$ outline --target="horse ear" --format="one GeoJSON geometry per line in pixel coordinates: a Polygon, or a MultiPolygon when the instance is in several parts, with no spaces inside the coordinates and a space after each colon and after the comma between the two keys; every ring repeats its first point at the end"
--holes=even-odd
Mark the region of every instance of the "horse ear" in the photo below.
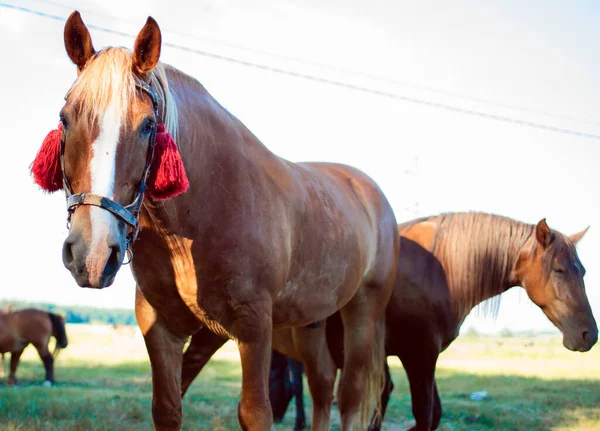
{"type": "Polygon", "coordinates": [[[138,35],[135,42],[132,61],[133,72],[141,78],[147,80],[150,74],[157,64],[161,53],[161,32],[157,23],[152,17],[148,17],[147,22],[138,35]]]}
{"type": "Polygon", "coordinates": [[[568,238],[572,241],[573,244],[577,245],[577,244],[585,234],[588,230],[590,226],[588,226],[582,231],[578,233],[572,235],[568,238]]]}
{"type": "Polygon", "coordinates": [[[536,230],[536,237],[539,243],[542,247],[546,248],[550,245],[554,238],[554,236],[547,224],[545,218],[537,223],[536,230]]]}
{"type": "Polygon", "coordinates": [[[95,54],[95,50],[92,44],[90,34],[81,17],[79,11],[74,11],[67,20],[64,31],[64,40],[67,53],[72,62],[78,66],[78,75],[82,71],[89,59],[95,54]]]}

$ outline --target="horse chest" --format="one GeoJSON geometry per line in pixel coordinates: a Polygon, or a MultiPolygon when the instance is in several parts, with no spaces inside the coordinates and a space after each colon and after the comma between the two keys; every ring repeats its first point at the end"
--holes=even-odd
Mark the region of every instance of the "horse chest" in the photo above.
{"type": "Polygon", "coordinates": [[[202,266],[196,262],[192,251],[193,241],[185,238],[177,237],[166,237],[161,247],[157,247],[153,244],[143,248],[141,252],[137,254],[132,269],[138,285],[144,296],[173,332],[185,335],[193,334],[202,326],[206,326],[214,333],[225,336],[229,336],[228,332],[223,328],[221,316],[225,314],[223,308],[227,303],[226,298],[220,298],[219,294],[225,290],[220,286],[207,283],[202,266]],[[213,299],[219,297],[218,301],[213,299]]]}

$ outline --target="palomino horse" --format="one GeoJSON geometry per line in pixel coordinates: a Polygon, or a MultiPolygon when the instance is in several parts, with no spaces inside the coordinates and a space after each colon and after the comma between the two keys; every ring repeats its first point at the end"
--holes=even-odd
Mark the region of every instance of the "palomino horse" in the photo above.
{"type": "Polygon", "coordinates": [[[9,384],[16,384],[16,370],[21,356],[25,348],[30,344],[34,345],[45,367],[45,377],[44,386],[51,386],[54,382],[54,373],[53,369],[54,359],[61,349],[67,347],[68,343],[63,317],[53,313],[34,309],[25,309],[12,312],[0,314],[0,353],[11,353],[10,372],[8,379],[9,384]],[[54,350],[51,355],[48,347],[50,336],[55,336],[56,342],[54,350]]]}
{"type": "Polygon", "coordinates": [[[173,430],[182,428],[180,377],[184,343],[203,326],[238,343],[242,368],[242,391],[238,411],[241,427],[248,430],[269,430],[273,424],[267,386],[272,327],[309,325],[340,310],[346,330],[344,368],[338,394],[343,430],[371,419],[364,413],[379,402],[379,391],[384,381],[384,348],[383,325],[376,325],[391,295],[400,250],[393,210],[377,185],[362,172],[347,166],[323,163],[289,163],[270,152],[241,122],[217,103],[200,83],[176,69],[159,63],[162,36],[155,20],[150,17],[136,39],[133,52],[118,47],[95,51],[88,31],[77,11],[67,19],[64,35],[67,54],[77,67],[78,77],[68,93],[61,114],[61,131],[50,132],[32,166],[35,181],[48,191],[66,189],[70,228],[63,249],[63,262],[81,287],[102,288],[111,285],[126,255],[133,252],[132,271],[136,281],[136,317],[144,337],[151,362],[153,381],[153,418],[156,429],[173,430]]]}
{"type": "MultiPolygon", "coordinates": [[[[576,351],[587,351],[597,342],[598,330],[585,291],[583,277],[585,272],[574,247],[586,231],[568,237],[550,229],[544,219],[534,226],[503,217],[480,213],[457,213],[425,218],[399,225],[402,255],[398,265],[394,291],[386,310],[386,354],[396,356],[402,361],[409,380],[416,423],[414,430],[436,429],[443,413],[434,375],[437,358],[459,334],[460,327],[471,310],[485,300],[496,297],[513,286],[522,286],[533,301],[563,333],[563,342],[566,348],[576,351]]],[[[205,330],[192,337],[207,340],[201,353],[184,362],[184,381],[191,382],[218,347],[205,330]]],[[[326,320],[326,329],[329,349],[338,366],[342,366],[342,324],[338,313],[326,320]]],[[[274,331],[273,346],[290,357],[298,357],[297,346],[287,340],[293,340],[293,334],[284,328],[274,331]]],[[[393,384],[386,364],[387,380],[382,397],[382,410],[384,414],[393,384]]],[[[380,429],[383,414],[374,420],[370,429],[380,429]]],[[[322,329],[313,329],[316,339],[322,335],[322,329]]],[[[323,364],[328,364],[328,359],[324,353],[323,364]]],[[[321,373],[328,367],[322,366],[321,373]]]]}

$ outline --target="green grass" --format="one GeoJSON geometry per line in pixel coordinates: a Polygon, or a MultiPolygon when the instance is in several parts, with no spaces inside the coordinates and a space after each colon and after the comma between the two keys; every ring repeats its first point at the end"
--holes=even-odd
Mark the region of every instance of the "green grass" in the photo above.
{"type": "MultiPolygon", "coordinates": [[[[600,348],[584,354],[570,352],[562,347],[560,336],[514,337],[485,337],[470,336],[459,338],[439,360],[437,376],[444,412],[440,430],[600,430],[600,348]],[[478,390],[487,390],[490,397],[482,401],[471,401],[467,394],[478,390]],[[528,340],[534,345],[525,346],[528,340]]],[[[0,430],[152,430],[150,369],[142,339],[137,332],[115,331],[110,327],[69,325],[70,346],[59,354],[56,364],[56,385],[52,388],[42,388],[43,368],[34,349],[30,347],[24,355],[18,373],[20,384],[15,389],[0,384],[0,430]]],[[[237,351],[234,344],[228,342],[207,366],[192,386],[184,402],[184,430],[222,430],[239,429],[236,413],[241,373],[237,351]]],[[[390,358],[395,387],[384,426],[390,430],[406,429],[411,423],[411,405],[406,378],[398,360],[390,358]]],[[[285,420],[277,429],[292,429],[295,412],[291,404],[285,420]]],[[[335,406],[331,429],[339,429],[335,406]]],[[[310,417],[310,398],[305,386],[307,412],[310,417]]]]}

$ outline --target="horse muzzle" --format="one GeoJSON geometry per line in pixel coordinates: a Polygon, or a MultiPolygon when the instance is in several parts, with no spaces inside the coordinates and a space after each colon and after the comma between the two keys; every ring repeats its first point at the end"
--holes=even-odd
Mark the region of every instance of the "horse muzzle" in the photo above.
{"type": "Polygon", "coordinates": [[[117,237],[122,236],[117,234],[107,236],[105,240],[93,242],[86,240],[84,236],[76,232],[71,231],[64,243],[62,256],[64,265],[71,273],[77,283],[80,287],[97,288],[104,288],[109,286],[113,283],[117,273],[123,262],[125,251],[124,241],[118,241],[117,237]]]}
{"type": "Polygon", "coordinates": [[[598,339],[598,329],[596,325],[591,325],[587,328],[583,329],[563,330],[563,343],[564,347],[572,351],[585,352],[589,351],[596,343],[598,339]]]}

